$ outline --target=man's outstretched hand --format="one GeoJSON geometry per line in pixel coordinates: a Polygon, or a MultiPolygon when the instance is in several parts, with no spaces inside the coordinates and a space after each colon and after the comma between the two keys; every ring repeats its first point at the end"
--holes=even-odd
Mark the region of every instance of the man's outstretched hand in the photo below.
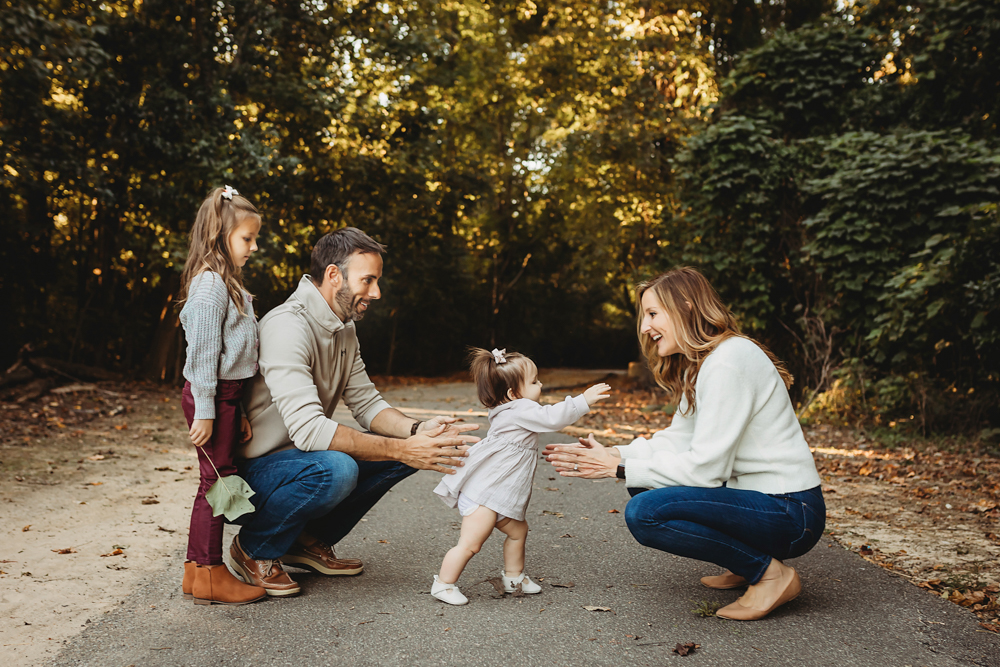
{"type": "MultiPolygon", "coordinates": [[[[460,436],[464,433],[480,429],[478,424],[464,424],[460,418],[442,416],[438,416],[420,424],[417,430],[417,434],[428,434],[436,431],[443,425],[447,427],[440,434],[445,437],[460,436]]],[[[480,437],[468,436],[464,440],[470,444],[480,441],[480,437]]]]}
{"type": "Polygon", "coordinates": [[[464,465],[462,459],[468,455],[469,443],[476,442],[480,439],[473,436],[448,435],[449,429],[458,429],[458,433],[476,429],[478,425],[462,425],[454,424],[455,418],[439,417],[420,426],[416,435],[409,437],[401,442],[398,460],[413,468],[455,474],[456,468],[464,465]],[[444,423],[439,422],[431,429],[422,428],[438,419],[449,420],[444,423]]]}

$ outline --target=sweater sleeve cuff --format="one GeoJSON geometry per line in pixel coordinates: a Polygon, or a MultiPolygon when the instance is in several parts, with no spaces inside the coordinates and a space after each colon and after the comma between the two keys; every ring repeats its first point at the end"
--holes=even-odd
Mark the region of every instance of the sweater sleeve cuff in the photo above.
{"type": "Polygon", "coordinates": [[[366,409],[363,413],[354,416],[359,425],[367,431],[371,431],[371,423],[381,411],[392,407],[385,400],[379,400],[366,409]]]}
{"type": "Polygon", "coordinates": [[[324,451],[329,449],[338,427],[339,423],[329,419],[323,419],[323,423],[319,426],[315,432],[315,436],[303,442],[295,442],[293,443],[300,451],[324,451]]]}
{"type": "Polygon", "coordinates": [[[619,445],[615,447],[619,452],[623,461],[627,459],[643,459],[652,457],[652,449],[646,438],[639,437],[634,440],[628,445],[619,445]]]}
{"type": "Polygon", "coordinates": [[[649,461],[633,459],[625,464],[626,468],[626,482],[628,487],[635,488],[643,488],[648,489],[657,488],[662,485],[656,482],[651,474],[649,461]]]}
{"type": "Polygon", "coordinates": [[[194,415],[193,419],[198,420],[214,420],[216,417],[214,396],[203,396],[193,395],[195,407],[194,415]]]}

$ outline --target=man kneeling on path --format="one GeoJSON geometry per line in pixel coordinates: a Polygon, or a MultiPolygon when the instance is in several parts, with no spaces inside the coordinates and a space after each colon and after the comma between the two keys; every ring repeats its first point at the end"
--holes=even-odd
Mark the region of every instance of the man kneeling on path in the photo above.
{"type": "Polygon", "coordinates": [[[249,384],[245,405],[254,436],[242,451],[238,471],[255,491],[255,511],[235,521],[243,527],[230,548],[231,564],[246,582],[263,587],[272,596],[297,595],[301,589],[282,569],[282,562],[329,575],[353,575],[363,571],[362,561],[337,558],[333,548],[392,486],[420,469],[453,473],[467,454],[468,444],[480,439],[462,434],[479,426],[458,424],[455,418],[438,417],[422,423],[389,406],[369,379],[361,355],[354,322],[362,319],[371,302],[381,297],[378,282],[382,272],[384,247],[356,228],[345,228],[322,237],[313,249],[310,270],[286,302],[268,313],[260,322],[259,371],[249,384]],[[341,398],[366,432],[360,432],[331,420],[341,398]]]}

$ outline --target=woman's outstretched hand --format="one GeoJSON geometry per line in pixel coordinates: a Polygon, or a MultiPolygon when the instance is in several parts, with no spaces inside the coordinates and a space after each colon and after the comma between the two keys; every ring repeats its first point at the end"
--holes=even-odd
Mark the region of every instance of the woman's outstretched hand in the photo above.
{"type": "Polygon", "coordinates": [[[615,477],[618,464],[622,461],[616,449],[606,447],[600,443],[591,434],[586,438],[579,438],[578,444],[551,444],[546,446],[543,455],[556,469],[560,475],[567,477],[578,477],[588,479],[597,479],[611,477],[615,477]]]}

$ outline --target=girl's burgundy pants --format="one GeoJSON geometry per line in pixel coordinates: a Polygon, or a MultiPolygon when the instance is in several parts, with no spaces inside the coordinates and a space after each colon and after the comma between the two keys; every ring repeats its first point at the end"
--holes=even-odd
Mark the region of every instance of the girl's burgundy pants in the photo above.
{"type": "MultiPolygon", "coordinates": [[[[205,495],[218,478],[215,468],[221,476],[235,475],[237,471],[233,463],[233,455],[240,441],[241,410],[240,406],[245,380],[221,380],[217,383],[215,401],[216,417],[214,421],[212,436],[206,444],[197,448],[200,474],[200,483],[192,510],[190,526],[187,559],[203,565],[215,565],[223,563],[222,554],[223,529],[225,521],[223,516],[214,517],[205,495]],[[214,469],[208,458],[216,465],[214,469]]],[[[195,408],[189,382],[185,382],[182,394],[182,408],[189,427],[193,421],[195,408]]]]}

